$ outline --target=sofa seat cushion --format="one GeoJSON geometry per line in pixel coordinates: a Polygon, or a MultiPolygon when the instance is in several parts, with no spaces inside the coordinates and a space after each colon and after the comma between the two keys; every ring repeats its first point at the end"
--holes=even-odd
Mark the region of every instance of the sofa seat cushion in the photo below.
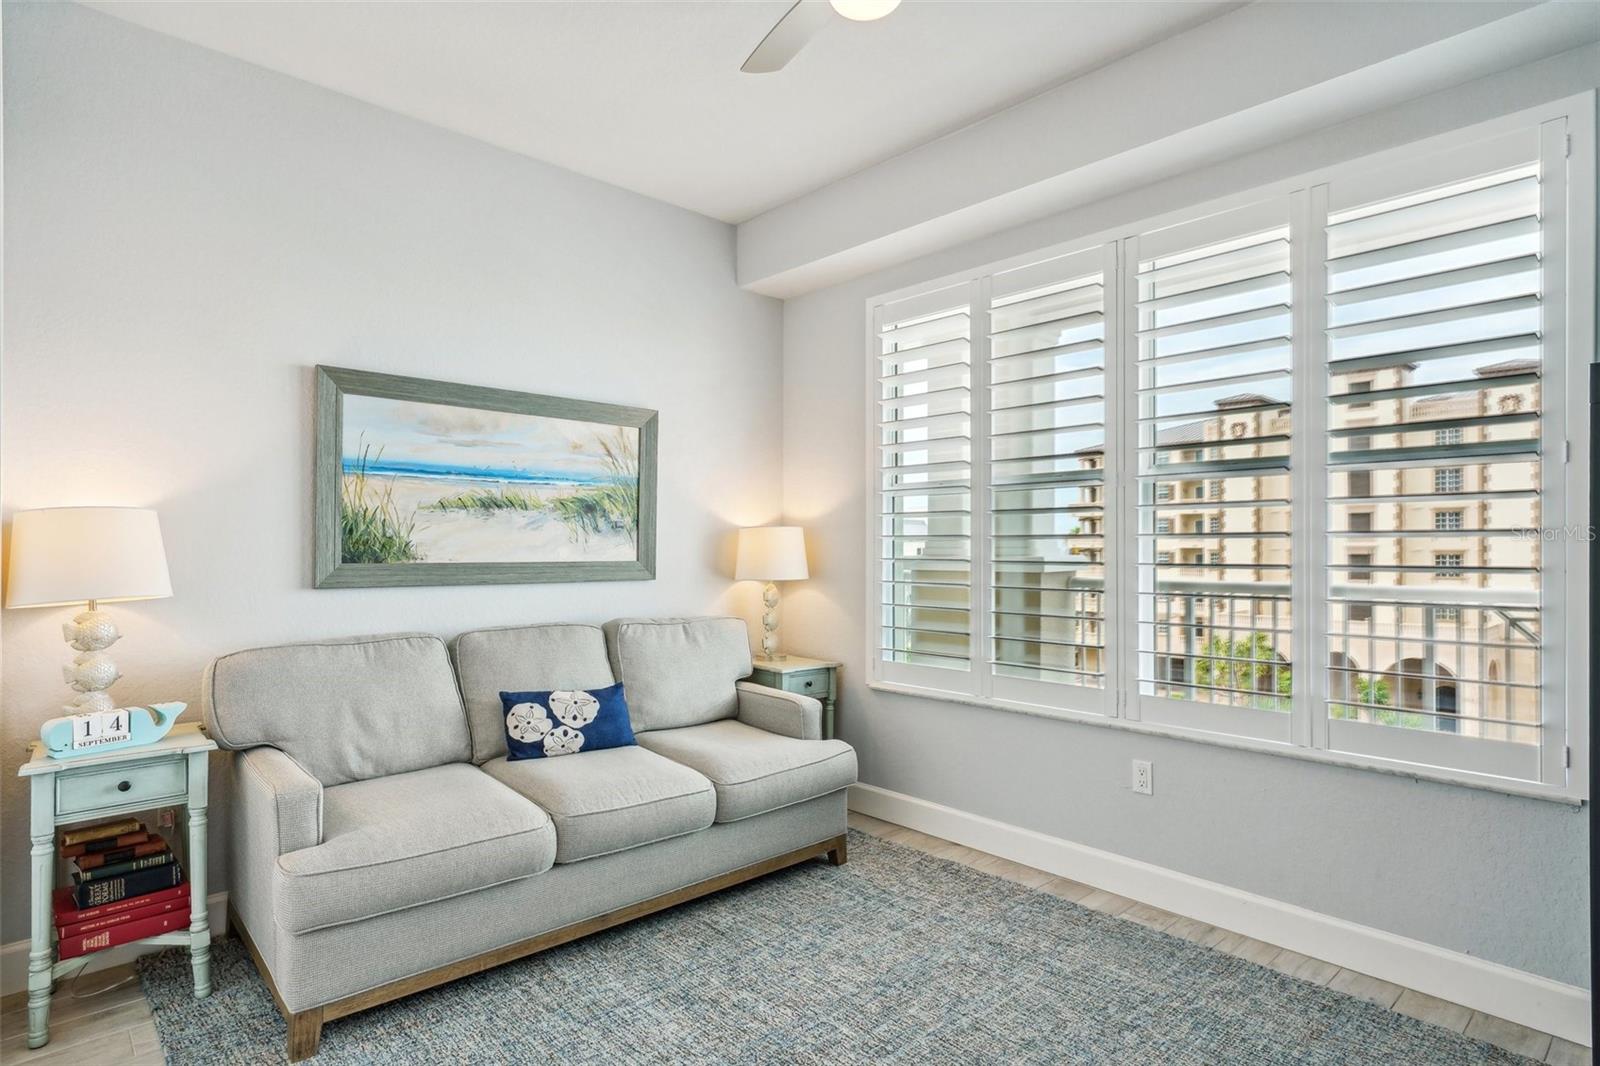
{"type": "Polygon", "coordinates": [[[459,895],[544,872],[554,864],[556,833],[545,811],[468,763],[453,764],[335,786],[323,791],[323,832],[321,844],[282,855],[278,861],[275,918],[282,929],[297,933],[358,920],[459,895]]]}
{"type": "Polygon", "coordinates": [[[803,740],[777,735],[737,721],[727,720],[683,728],[639,733],[638,744],[701,773],[711,780],[717,793],[716,822],[733,822],[830,793],[856,782],[857,762],[854,749],[840,740],[803,740]]]}
{"type": "Polygon", "coordinates": [[[558,758],[512,761],[503,756],[483,764],[483,770],[548,812],[555,825],[557,863],[570,863],[706,829],[714,822],[717,803],[712,783],[695,770],[636,746],[624,746],[558,758]]]}

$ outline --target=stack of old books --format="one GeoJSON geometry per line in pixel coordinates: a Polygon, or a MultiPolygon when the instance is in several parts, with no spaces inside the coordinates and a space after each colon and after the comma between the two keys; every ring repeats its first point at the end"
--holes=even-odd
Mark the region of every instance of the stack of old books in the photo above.
{"type": "Polygon", "coordinates": [[[165,839],[133,817],[64,831],[60,838],[60,854],[71,874],[72,884],[55,892],[54,912],[58,938],[58,958],[63,960],[185,927],[189,924],[189,889],[180,866],[165,839]]]}

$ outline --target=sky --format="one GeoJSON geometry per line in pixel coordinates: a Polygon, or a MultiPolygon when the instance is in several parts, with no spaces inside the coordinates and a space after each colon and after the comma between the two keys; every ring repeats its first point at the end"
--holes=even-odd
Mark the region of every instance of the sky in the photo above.
{"type": "Polygon", "coordinates": [[[380,447],[382,463],[449,465],[457,470],[508,469],[603,476],[607,473],[598,440],[617,431],[612,425],[349,394],[343,398],[343,458],[348,461],[358,459],[363,444],[370,446],[375,460],[380,447]]]}

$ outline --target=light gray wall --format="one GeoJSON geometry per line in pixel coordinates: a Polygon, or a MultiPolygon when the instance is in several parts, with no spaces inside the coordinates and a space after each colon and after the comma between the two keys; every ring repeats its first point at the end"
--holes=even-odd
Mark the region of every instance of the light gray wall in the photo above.
{"type": "MultiPolygon", "coordinates": [[[[306,637],[410,629],[442,633],[518,621],[732,610],[755,617],[754,586],[733,586],[727,555],[732,528],[774,520],[780,511],[780,305],[735,287],[732,227],[469,140],[69,4],[21,4],[4,9],[5,199],[3,509],[97,502],[153,506],[162,514],[175,597],[112,608],[126,635],[114,651],[127,676],[114,691],[125,702],[196,698],[203,662],[223,650],[306,637]],[[339,591],[311,589],[312,366],[318,362],[657,408],[660,412],[659,578],[647,583],[339,591]]],[[[61,624],[71,611],[40,609],[3,612],[3,941],[27,937],[26,790],[13,774],[24,743],[63,701],[61,624]]],[[[220,876],[228,821],[213,811],[213,851],[220,876]]]]}
{"type": "Polygon", "coordinates": [[[858,748],[865,782],[1194,875],[1578,985],[1588,985],[1587,809],[1190,742],[867,690],[865,521],[866,412],[864,307],[873,295],[1123,224],[1549,100],[1595,89],[1600,51],[1593,45],[1250,155],[785,303],[785,518],[808,529],[813,579],[786,592],[784,630],[789,648],[844,662],[840,734],[858,748]],[[1137,797],[1127,787],[1132,758],[1154,760],[1156,793],[1137,797]]]}

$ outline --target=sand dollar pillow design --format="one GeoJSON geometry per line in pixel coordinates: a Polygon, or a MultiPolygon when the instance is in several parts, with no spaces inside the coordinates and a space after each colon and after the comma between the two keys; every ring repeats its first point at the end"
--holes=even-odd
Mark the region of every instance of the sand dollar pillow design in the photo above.
{"type": "Polygon", "coordinates": [[[563,690],[550,693],[549,708],[563,725],[576,730],[588,725],[594,721],[599,712],[599,702],[596,697],[585,691],[571,691],[563,690]]]}
{"type": "Polygon", "coordinates": [[[529,743],[541,741],[552,728],[552,724],[547,716],[545,707],[535,703],[525,702],[514,705],[506,714],[506,730],[508,735],[522,742],[529,743]]]}
{"type": "Polygon", "coordinates": [[[543,751],[545,756],[549,757],[576,753],[582,749],[585,739],[581,732],[566,725],[556,727],[543,737],[543,751]]]}
{"type": "Polygon", "coordinates": [[[501,691],[508,760],[559,757],[636,744],[621,683],[595,690],[568,689],[543,691],[501,691]]]}

